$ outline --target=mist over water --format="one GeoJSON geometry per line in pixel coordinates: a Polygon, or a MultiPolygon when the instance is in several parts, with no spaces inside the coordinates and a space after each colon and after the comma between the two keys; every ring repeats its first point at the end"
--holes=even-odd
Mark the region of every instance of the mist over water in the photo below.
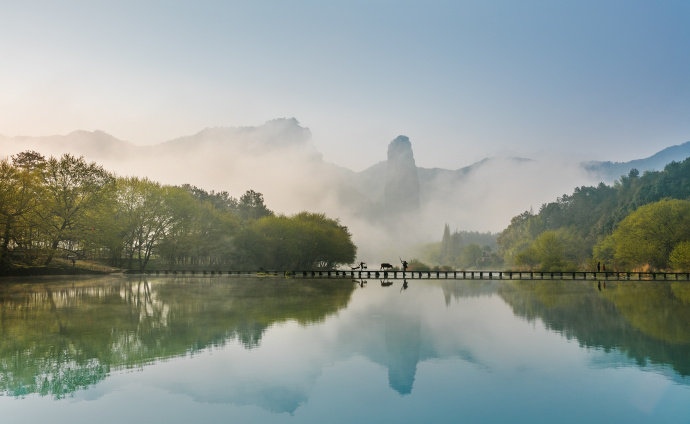
{"type": "Polygon", "coordinates": [[[577,162],[570,162],[563,158],[538,158],[492,157],[457,170],[416,167],[414,160],[414,148],[425,144],[402,136],[389,140],[375,140],[374,143],[389,143],[388,157],[359,173],[324,161],[312,142],[310,131],[293,119],[276,119],[258,127],[212,128],[154,146],[135,146],[102,132],[76,131],[65,136],[41,137],[0,137],[0,155],[9,156],[30,148],[45,155],[59,156],[64,153],[83,156],[120,176],[141,176],[172,185],[191,184],[207,190],[226,191],[237,198],[249,188],[262,193],[268,206],[277,213],[292,214],[302,211],[322,212],[348,226],[358,247],[358,258],[372,263],[397,260],[396,256],[407,255],[410,247],[420,243],[440,240],[445,222],[459,230],[499,232],[508,225],[512,217],[533,207],[536,212],[541,204],[572,191],[575,186],[597,184],[577,162]]]}

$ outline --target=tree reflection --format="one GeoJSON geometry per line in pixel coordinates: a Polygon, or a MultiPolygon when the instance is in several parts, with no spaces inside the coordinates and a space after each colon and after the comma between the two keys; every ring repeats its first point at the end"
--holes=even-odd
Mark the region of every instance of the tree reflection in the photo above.
{"type": "Polygon", "coordinates": [[[641,366],[649,362],[662,365],[667,364],[682,376],[690,376],[690,291],[687,284],[658,282],[608,282],[605,289],[599,290],[597,283],[564,281],[516,281],[501,286],[498,293],[512,308],[515,314],[531,320],[541,319],[550,330],[558,332],[569,338],[575,338],[584,346],[599,348],[608,351],[616,349],[626,354],[641,366]]]}
{"type": "Polygon", "coordinates": [[[319,322],[347,305],[354,287],[327,281],[301,281],[297,284],[279,280],[209,279],[179,279],[137,280],[106,279],[55,284],[7,285],[0,288],[0,391],[16,396],[34,393],[60,398],[103,380],[112,369],[137,367],[159,359],[177,356],[224,344],[229,340],[238,340],[248,349],[258,346],[265,330],[275,323],[294,320],[303,325],[319,322]]]}

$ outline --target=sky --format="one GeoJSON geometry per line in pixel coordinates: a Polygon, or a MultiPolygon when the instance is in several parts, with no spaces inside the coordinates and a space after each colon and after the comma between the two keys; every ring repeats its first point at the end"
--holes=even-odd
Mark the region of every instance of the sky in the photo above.
{"type": "Polygon", "coordinates": [[[138,145],[155,144],[211,127],[260,125],[273,118],[294,117],[311,130],[315,145],[327,161],[359,171],[385,158],[388,143],[401,133],[410,137],[418,166],[456,169],[493,155],[548,156],[620,161],[646,157],[665,147],[690,141],[690,1],[648,1],[628,0],[420,1],[261,1],[31,1],[0,1],[0,134],[7,136],[66,134],[77,129],[100,130],[138,145]]]}

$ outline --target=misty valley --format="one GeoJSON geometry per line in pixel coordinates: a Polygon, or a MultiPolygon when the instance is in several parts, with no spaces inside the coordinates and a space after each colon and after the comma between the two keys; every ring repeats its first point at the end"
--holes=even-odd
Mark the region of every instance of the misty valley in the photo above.
{"type": "Polygon", "coordinates": [[[405,424],[479,423],[690,424],[690,1],[613,0],[543,1],[237,1],[233,0],[2,1],[0,19],[0,424],[79,423],[405,424]]]}
{"type": "Polygon", "coordinates": [[[101,132],[75,132],[65,136],[37,138],[0,138],[1,148],[10,152],[26,147],[0,163],[0,274],[16,274],[172,270],[271,270],[348,268],[360,262],[376,263],[407,261],[411,270],[440,269],[444,270],[501,269],[552,271],[597,270],[641,271],[687,271],[690,267],[690,228],[688,224],[690,185],[689,143],[670,147],[648,158],[626,162],[587,162],[567,165],[524,158],[490,158],[456,170],[417,167],[409,137],[398,136],[388,144],[387,159],[358,173],[324,162],[310,139],[310,131],[293,119],[277,119],[258,127],[207,129],[197,134],[148,147],[130,145],[101,132]],[[185,173],[176,169],[180,158],[185,156],[185,173]],[[536,201],[543,202],[537,211],[524,209],[536,201]],[[573,191],[549,202],[560,189],[573,191]],[[234,198],[228,189],[245,191],[234,198]],[[208,188],[221,185],[219,192],[208,188]]]}
{"type": "MultiPolygon", "coordinates": [[[[690,159],[668,162],[660,170],[631,168],[613,182],[579,186],[534,210],[510,213],[514,198],[490,188],[488,171],[540,167],[528,159],[489,160],[457,171],[417,168],[409,138],[400,135],[388,144],[387,160],[357,174],[325,164],[303,140],[308,132],[292,121],[276,121],[262,128],[236,130],[241,144],[209,156],[226,130],[205,131],[205,159],[189,154],[189,168],[202,167],[212,174],[219,167],[258,176],[266,168],[266,185],[247,184],[239,197],[187,181],[169,184],[143,176],[121,176],[99,164],[69,153],[48,157],[35,150],[23,150],[0,162],[0,407],[4,414],[29,422],[139,422],[143,419],[168,423],[229,421],[254,422],[455,422],[459,416],[473,422],[676,422],[690,413],[690,159]],[[495,219],[510,221],[499,231],[477,231],[470,225],[495,219]],[[251,172],[234,162],[222,163],[238,148],[250,156],[251,172]],[[266,133],[287,131],[295,137],[264,137],[266,133]]],[[[185,153],[188,139],[149,149],[162,156],[185,153]]],[[[608,167],[577,165],[583,173],[608,167]]],[[[544,180],[546,170],[533,174],[544,180]]]]}
{"type": "MultiPolygon", "coordinates": [[[[125,176],[71,152],[47,156],[36,150],[22,150],[0,162],[0,407],[4,414],[30,422],[139,422],[143,419],[168,423],[229,421],[254,422],[455,422],[459,416],[473,422],[676,422],[690,411],[690,158],[667,159],[688,146],[677,146],[652,159],[627,164],[585,163],[556,172],[526,158],[489,159],[455,171],[417,167],[409,138],[401,135],[388,144],[387,160],[358,173],[326,164],[307,142],[309,132],[292,120],[277,120],[257,128],[205,130],[198,135],[143,149],[164,163],[188,155],[187,172],[166,176],[166,167],[151,167],[141,176],[126,166],[142,166],[140,154],[113,146],[122,155],[104,161],[125,176]],[[535,184],[554,175],[593,185],[570,185],[569,194],[545,198],[538,210],[515,209],[542,187],[551,193],[555,187],[535,184]],[[243,187],[240,196],[208,188],[220,175],[243,187]],[[623,171],[628,172],[605,183],[606,170],[623,171]]],[[[87,142],[92,134],[79,132],[66,137],[87,142]]]]}

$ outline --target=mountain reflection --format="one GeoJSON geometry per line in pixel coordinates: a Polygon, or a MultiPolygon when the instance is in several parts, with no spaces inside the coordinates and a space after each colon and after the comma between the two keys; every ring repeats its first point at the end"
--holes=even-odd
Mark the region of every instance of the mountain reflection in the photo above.
{"type": "MultiPolygon", "coordinates": [[[[407,290],[396,290],[403,283],[395,281],[393,289],[341,280],[309,280],[205,278],[162,278],[145,280],[103,279],[0,286],[0,391],[17,397],[33,393],[61,398],[104,380],[114,370],[137,367],[218,347],[217,352],[190,365],[176,365],[158,382],[166,391],[183,394],[200,402],[254,405],[270,411],[292,413],[309,399],[311,390],[322,371],[332,365],[359,356],[387,371],[388,386],[403,396],[413,392],[420,362],[456,358],[481,370],[513,366],[510,359],[520,353],[505,350],[504,338],[515,338],[513,347],[526,343],[515,334],[515,324],[540,321],[548,331],[578,342],[582,346],[629,357],[632,366],[661,365],[674,369],[671,378],[687,385],[690,372],[690,285],[672,282],[610,282],[599,291],[596,282],[552,281],[410,281],[407,290]]],[[[517,366],[530,366],[540,358],[516,360],[517,366]]]]}

